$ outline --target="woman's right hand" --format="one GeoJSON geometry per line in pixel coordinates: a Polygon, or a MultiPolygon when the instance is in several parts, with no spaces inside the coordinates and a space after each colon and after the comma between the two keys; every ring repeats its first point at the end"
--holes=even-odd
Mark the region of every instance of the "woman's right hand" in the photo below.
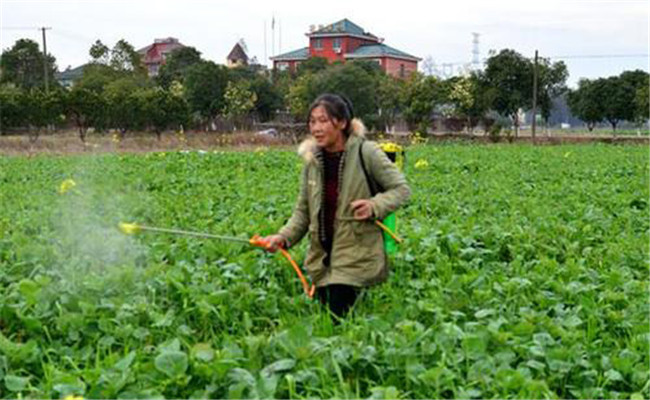
{"type": "Polygon", "coordinates": [[[268,246],[264,249],[272,253],[276,252],[279,248],[284,248],[286,243],[286,242],[283,236],[276,234],[274,235],[270,235],[262,238],[263,241],[268,242],[268,246]]]}

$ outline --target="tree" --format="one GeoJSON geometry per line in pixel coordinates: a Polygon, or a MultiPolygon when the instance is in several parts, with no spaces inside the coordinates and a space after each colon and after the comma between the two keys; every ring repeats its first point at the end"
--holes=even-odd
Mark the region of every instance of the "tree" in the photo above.
{"type": "Polygon", "coordinates": [[[185,83],[185,87],[187,99],[193,112],[197,113],[205,123],[216,116],[224,107],[224,95],[229,76],[227,68],[209,61],[203,61],[188,68],[185,83]]]}
{"type": "Polygon", "coordinates": [[[615,131],[620,121],[625,120],[632,120],[634,116],[634,105],[635,93],[630,90],[631,89],[623,80],[619,75],[606,78],[600,78],[595,81],[597,96],[603,107],[603,118],[612,125],[612,129],[615,131]]]}
{"type": "Polygon", "coordinates": [[[8,128],[21,126],[24,123],[25,115],[23,108],[23,91],[14,84],[12,83],[5,83],[0,85],[0,133],[4,134],[8,128]]]}
{"type": "Polygon", "coordinates": [[[23,92],[23,105],[24,121],[29,127],[29,137],[32,142],[37,140],[42,129],[59,121],[60,116],[64,111],[62,98],[63,94],[60,90],[53,90],[46,93],[44,89],[36,88],[32,88],[31,90],[23,92]]]}
{"type": "Polygon", "coordinates": [[[75,83],[75,86],[79,86],[97,93],[100,94],[104,92],[106,86],[112,82],[124,76],[124,74],[107,65],[98,63],[89,63],[84,68],[82,77],[75,83]]]}
{"type": "Polygon", "coordinates": [[[635,100],[636,112],[636,118],[639,124],[647,123],[648,119],[650,119],[650,93],[649,86],[645,85],[637,89],[636,94],[635,100]]]}
{"type": "Polygon", "coordinates": [[[18,39],[11,49],[4,51],[0,57],[0,83],[12,83],[21,88],[28,89],[39,87],[44,87],[44,64],[47,64],[47,72],[50,84],[56,87],[56,83],[53,78],[57,70],[55,58],[49,54],[45,58],[39,49],[37,43],[29,39],[18,39]]]}
{"type": "Polygon", "coordinates": [[[90,62],[97,64],[101,64],[108,65],[110,62],[110,51],[109,47],[104,44],[98,39],[91,47],[89,51],[92,61],[90,62]]]}
{"type": "Polygon", "coordinates": [[[377,72],[376,67],[366,63],[356,63],[352,62],[347,64],[336,64],[316,73],[305,73],[292,83],[286,98],[291,112],[295,118],[304,121],[310,105],[318,96],[324,93],[332,93],[347,97],[353,105],[355,116],[361,118],[368,126],[385,128],[379,120],[377,87],[383,72],[377,72]]]}
{"type": "Polygon", "coordinates": [[[79,132],[79,136],[82,142],[85,142],[86,134],[88,128],[95,125],[103,116],[103,110],[105,107],[105,102],[101,95],[88,89],[78,86],[74,86],[67,94],[65,98],[65,110],[77,127],[79,132]]]}
{"type": "Polygon", "coordinates": [[[352,65],[360,68],[364,70],[371,75],[385,75],[385,72],[381,68],[380,64],[374,61],[366,60],[360,59],[362,60],[353,60],[349,63],[352,65]]]}
{"type": "Polygon", "coordinates": [[[176,94],[170,90],[166,90],[160,87],[139,90],[136,94],[137,99],[144,124],[148,127],[154,130],[159,140],[161,139],[161,133],[171,127],[179,128],[184,125],[186,125],[189,118],[189,107],[186,100],[180,94],[176,94]]]}
{"type": "Polygon", "coordinates": [[[314,74],[306,74],[299,77],[289,88],[287,96],[287,101],[291,113],[295,119],[305,121],[311,102],[318,96],[316,88],[316,79],[314,74]]]}
{"type": "Polygon", "coordinates": [[[163,64],[156,79],[159,84],[165,88],[168,88],[174,80],[183,83],[188,69],[202,61],[200,52],[193,47],[188,46],[175,49],[169,54],[165,64],[163,64]]]}
{"type": "Polygon", "coordinates": [[[406,81],[402,93],[403,115],[408,125],[410,130],[417,130],[426,133],[430,124],[432,113],[436,104],[440,102],[442,98],[441,93],[441,86],[439,80],[432,76],[425,76],[418,72],[416,72],[409,77],[406,81]]]}
{"type": "Polygon", "coordinates": [[[138,102],[137,91],[144,87],[140,82],[132,77],[125,77],[112,82],[105,87],[105,98],[107,109],[109,125],[114,128],[118,129],[122,138],[124,137],[127,131],[143,127],[144,124],[140,110],[141,103],[138,102]]]}
{"type": "Polygon", "coordinates": [[[585,122],[589,131],[592,131],[596,124],[600,122],[604,119],[604,110],[597,87],[594,81],[586,79],[581,79],[578,83],[578,88],[569,92],[567,98],[568,105],[572,113],[585,122]]]}
{"type": "Polygon", "coordinates": [[[84,67],[82,78],[75,84],[102,95],[108,85],[120,79],[130,79],[138,82],[138,85],[143,86],[147,84],[148,77],[140,59],[140,56],[129,43],[123,40],[118,41],[112,49],[110,49],[98,39],[91,47],[89,51],[91,58],[91,62],[84,67]]]}
{"type": "Polygon", "coordinates": [[[485,116],[488,111],[491,101],[489,97],[485,79],[482,73],[478,72],[474,72],[467,76],[449,79],[451,86],[447,97],[453,108],[454,115],[465,120],[470,134],[473,130],[485,116]]]}
{"type": "Polygon", "coordinates": [[[392,131],[396,118],[402,107],[400,96],[400,92],[402,91],[403,81],[388,74],[382,74],[377,78],[378,83],[376,93],[378,112],[377,124],[387,131],[392,131]]]}
{"type": "Polygon", "coordinates": [[[491,92],[492,102],[492,108],[501,114],[508,117],[513,121],[515,128],[515,135],[518,135],[519,127],[520,123],[518,109],[529,109],[532,102],[532,84],[533,80],[532,69],[532,62],[512,49],[505,49],[498,53],[488,58],[485,72],[485,76],[491,92]]]}
{"type": "Polygon", "coordinates": [[[300,63],[297,68],[297,73],[299,77],[305,74],[310,73],[314,74],[326,70],[330,65],[328,59],[324,57],[311,57],[306,60],[300,63]]]}
{"type": "Polygon", "coordinates": [[[289,104],[288,102],[290,90],[292,86],[296,81],[292,75],[289,71],[275,71],[271,76],[271,83],[275,92],[280,100],[279,105],[276,109],[282,109],[289,110],[289,104]]]}
{"type": "Polygon", "coordinates": [[[375,94],[376,83],[375,76],[360,66],[351,63],[342,65],[335,65],[323,71],[316,75],[314,90],[312,92],[312,98],[308,100],[311,103],[319,95],[323,93],[333,93],[345,96],[350,100],[353,105],[355,115],[363,120],[369,126],[373,125],[373,116],[376,115],[377,109],[375,94]]]}
{"type": "Polygon", "coordinates": [[[250,84],[245,81],[233,82],[228,82],[224,96],[224,103],[223,115],[234,122],[236,127],[241,127],[242,119],[249,114],[254,107],[257,100],[256,94],[250,90],[250,84]]]}
{"type": "Polygon", "coordinates": [[[551,63],[549,59],[541,58],[538,62],[538,97],[537,102],[540,107],[542,118],[547,126],[553,106],[553,99],[558,97],[567,92],[566,81],[569,75],[566,65],[562,61],[551,63]]]}
{"type": "Polygon", "coordinates": [[[250,81],[250,89],[256,96],[254,110],[262,122],[268,121],[272,119],[275,113],[275,111],[282,107],[282,98],[277,90],[268,79],[263,76],[258,75],[254,79],[250,81]]]}
{"type": "Polygon", "coordinates": [[[141,75],[146,75],[146,70],[141,60],[139,53],[135,51],[134,47],[125,40],[121,38],[114,46],[111,50],[109,65],[118,71],[126,71],[141,75]]]}
{"type": "Polygon", "coordinates": [[[620,76],[622,83],[629,92],[628,93],[634,97],[633,102],[635,107],[630,107],[630,113],[626,117],[627,120],[634,122],[638,125],[645,123],[648,119],[648,88],[650,85],[650,76],[647,72],[640,70],[636,70],[632,71],[624,71],[620,76]]]}

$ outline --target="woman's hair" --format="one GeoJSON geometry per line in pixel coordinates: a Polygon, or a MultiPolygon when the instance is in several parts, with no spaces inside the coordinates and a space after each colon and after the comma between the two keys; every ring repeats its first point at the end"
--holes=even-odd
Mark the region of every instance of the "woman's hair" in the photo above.
{"type": "Polygon", "coordinates": [[[343,129],[343,134],[348,138],[352,130],[352,125],[351,123],[354,118],[354,113],[352,105],[349,99],[344,96],[326,93],[321,95],[311,104],[307,118],[307,123],[309,127],[309,120],[314,109],[322,105],[326,112],[326,113],[330,119],[335,119],[339,121],[345,121],[346,123],[343,129]]]}

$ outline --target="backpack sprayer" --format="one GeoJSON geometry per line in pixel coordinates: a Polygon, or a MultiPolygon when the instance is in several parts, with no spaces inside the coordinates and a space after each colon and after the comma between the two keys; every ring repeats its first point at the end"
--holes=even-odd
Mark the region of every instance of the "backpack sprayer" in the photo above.
{"type": "MultiPolygon", "coordinates": [[[[236,242],[246,244],[265,249],[270,248],[271,243],[258,235],[255,235],[249,239],[239,237],[220,235],[189,231],[146,226],[133,223],[125,223],[121,222],[118,226],[121,231],[126,234],[131,235],[145,231],[197,237],[222,240],[236,242]]],[[[293,259],[287,250],[281,247],[278,249],[291,265],[297,274],[302,283],[305,294],[311,299],[315,291],[315,287],[312,283],[311,288],[298,265],[293,259]]]]}

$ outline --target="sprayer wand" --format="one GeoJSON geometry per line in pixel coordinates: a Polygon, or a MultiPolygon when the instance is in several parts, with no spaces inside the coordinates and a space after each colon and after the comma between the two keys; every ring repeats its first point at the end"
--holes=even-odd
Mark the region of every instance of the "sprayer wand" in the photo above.
{"type": "MultiPolygon", "coordinates": [[[[174,229],[162,228],[146,226],[132,223],[119,223],[118,227],[124,234],[131,235],[144,231],[190,236],[213,239],[231,241],[248,244],[259,248],[267,249],[271,246],[270,242],[265,240],[257,234],[249,239],[239,237],[219,235],[197,232],[174,229]]],[[[301,281],[305,294],[311,299],[315,291],[315,285],[309,286],[306,279],[303,274],[298,265],[293,259],[287,250],[281,247],[279,249],[282,255],[286,258],[293,268],[301,281]]]]}

